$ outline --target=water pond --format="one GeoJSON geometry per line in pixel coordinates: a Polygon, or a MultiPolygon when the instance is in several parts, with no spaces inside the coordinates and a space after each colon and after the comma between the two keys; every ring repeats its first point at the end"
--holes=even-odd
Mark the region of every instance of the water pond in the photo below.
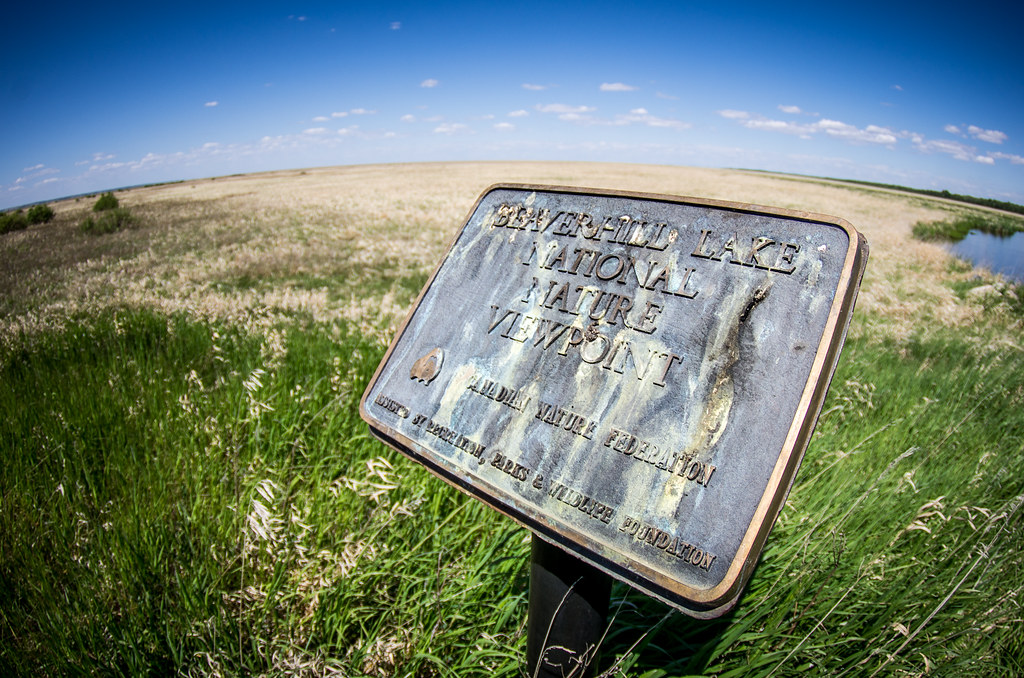
{"type": "Polygon", "coordinates": [[[1024,284],[1024,232],[1018,232],[1009,237],[1001,237],[973,230],[962,240],[949,246],[953,254],[972,263],[976,266],[988,269],[1018,283],[1024,284]]]}

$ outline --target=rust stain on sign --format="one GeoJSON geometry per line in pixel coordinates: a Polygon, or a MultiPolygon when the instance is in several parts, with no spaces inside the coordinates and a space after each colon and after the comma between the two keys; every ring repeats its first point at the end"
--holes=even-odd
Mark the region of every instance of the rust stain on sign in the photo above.
{"type": "Polygon", "coordinates": [[[782,504],[805,449],[841,348],[868,253],[864,239],[847,222],[833,217],[726,202],[557,187],[502,185],[489,188],[479,199],[400,330],[364,394],[360,412],[375,434],[444,479],[609,573],[698,617],[717,616],[735,604],[782,504]]]}

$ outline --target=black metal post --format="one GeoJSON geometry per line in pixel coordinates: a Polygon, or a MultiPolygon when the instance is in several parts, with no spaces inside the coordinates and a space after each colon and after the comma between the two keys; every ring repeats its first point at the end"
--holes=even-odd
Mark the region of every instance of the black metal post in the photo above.
{"type": "Polygon", "coordinates": [[[530,678],[580,678],[593,675],[597,665],[596,659],[601,639],[605,632],[611,584],[609,576],[558,547],[550,544],[534,535],[532,540],[527,641],[527,673],[530,678]]]}

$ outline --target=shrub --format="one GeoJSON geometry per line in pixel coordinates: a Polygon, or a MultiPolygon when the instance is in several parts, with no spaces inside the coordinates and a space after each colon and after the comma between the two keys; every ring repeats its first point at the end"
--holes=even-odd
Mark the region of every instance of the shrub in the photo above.
{"type": "Polygon", "coordinates": [[[22,230],[28,227],[29,221],[21,209],[11,212],[0,214],[0,234],[18,230],[22,230]]]}
{"type": "Polygon", "coordinates": [[[102,195],[96,202],[93,207],[93,211],[98,212],[117,209],[119,206],[119,201],[110,191],[102,195]]]}
{"type": "Polygon", "coordinates": [[[135,225],[137,222],[136,218],[125,208],[114,208],[105,210],[95,218],[91,217],[87,217],[80,227],[81,231],[88,234],[104,234],[114,232],[126,227],[135,225]]]}
{"type": "Polygon", "coordinates": [[[31,224],[47,223],[53,219],[55,214],[52,208],[47,205],[35,205],[29,209],[27,216],[28,222],[31,224]]]}

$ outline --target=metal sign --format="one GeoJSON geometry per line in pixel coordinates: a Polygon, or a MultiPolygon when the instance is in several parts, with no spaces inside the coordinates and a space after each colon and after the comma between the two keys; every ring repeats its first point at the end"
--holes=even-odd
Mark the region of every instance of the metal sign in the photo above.
{"type": "Polygon", "coordinates": [[[615,577],[698,617],[718,616],[736,603],[789,489],[809,439],[839,355],[867,257],[867,242],[847,222],[833,217],[719,201],[559,187],[498,185],[484,192],[406,319],[364,394],[360,412],[375,435],[456,486],[615,577]]]}

